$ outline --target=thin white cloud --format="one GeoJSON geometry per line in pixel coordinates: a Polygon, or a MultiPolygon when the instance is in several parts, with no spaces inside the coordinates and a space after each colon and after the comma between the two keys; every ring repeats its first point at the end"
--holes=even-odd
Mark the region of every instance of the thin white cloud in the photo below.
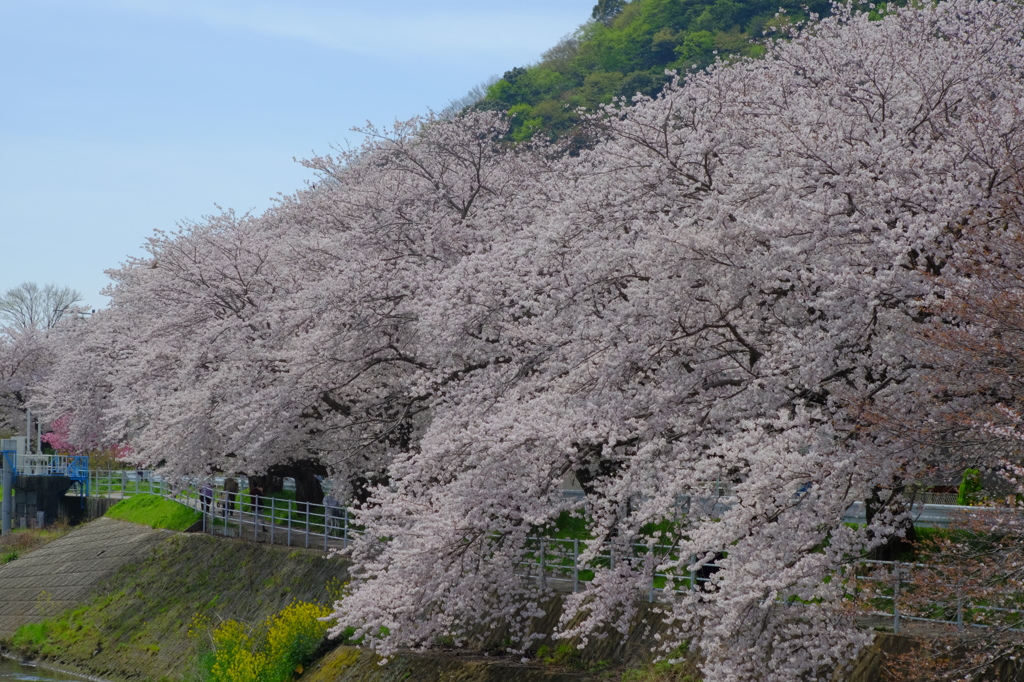
{"type": "Polygon", "coordinates": [[[472,13],[443,7],[443,3],[388,3],[386,8],[371,13],[362,2],[358,7],[346,7],[340,3],[260,2],[242,2],[238,0],[99,0],[96,4],[108,8],[169,17],[231,30],[239,30],[309,43],[325,48],[378,56],[420,54],[464,54],[468,57],[481,53],[526,53],[538,55],[585,17],[577,16],[573,2],[560,11],[550,12],[547,18],[483,3],[475,3],[472,13]]]}

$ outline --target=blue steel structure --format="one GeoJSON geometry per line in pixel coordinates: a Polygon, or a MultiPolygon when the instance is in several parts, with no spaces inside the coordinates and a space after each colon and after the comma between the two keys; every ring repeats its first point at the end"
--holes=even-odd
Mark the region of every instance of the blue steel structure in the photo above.
{"type": "Polygon", "coordinates": [[[9,468],[12,474],[12,484],[17,488],[19,478],[31,476],[42,476],[46,477],[66,476],[71,482],[73,488],[77,488],[77,492],[84,502],[90,491],[89,461],[88,456],[20,454],[15,450],[6,449],[2,451],[3,467],[9,468]]]}
{"type": "Polygon", "coordinates": [[[84,498],[89,496],[89,460],[87,456],[77,456],[53,455],[47,467],[47,475],[65,475],[72,481],[72,487],[77,486],[79,495],[84,498]]]}

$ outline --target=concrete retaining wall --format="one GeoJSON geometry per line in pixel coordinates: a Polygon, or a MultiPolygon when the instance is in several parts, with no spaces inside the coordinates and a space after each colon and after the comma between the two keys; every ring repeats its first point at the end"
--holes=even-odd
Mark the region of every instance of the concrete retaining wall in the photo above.
{"type": "Polygon", "coordinates": [[[19,626],[29,622],[37,622],[48,616],[76,606],[85,599],[99,582],[111,576],[125,564],[142,558],[156,544],[173,533],[105,518],[91,523],[16,560],[0,567],[0,638],[9,638],[19,626]]]}

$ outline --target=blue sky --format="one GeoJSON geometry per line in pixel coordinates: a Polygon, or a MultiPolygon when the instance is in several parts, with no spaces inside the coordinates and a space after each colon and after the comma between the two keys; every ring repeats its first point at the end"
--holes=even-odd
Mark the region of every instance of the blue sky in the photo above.
{"type": "Polygon", "coordinates": [[[108,281],[103,271],[136,254],[153,229],[168,229],[223,209],[263,211],[278,193],[291,193],[312,176],[292,160],[360,140],[350,129],[370,121],[381,125],[443,107],[487,78],[538,60],[540,54],[588,18],[595,0],[519,0],[515,3],[456,0],[374,2],[295,0],[272,2],[225,0],[0,0],[0,232],[3,236],[0,293],[24,281],[64,283],[81,291],[92,308],[106,305],[99,291],[108,281]]]}

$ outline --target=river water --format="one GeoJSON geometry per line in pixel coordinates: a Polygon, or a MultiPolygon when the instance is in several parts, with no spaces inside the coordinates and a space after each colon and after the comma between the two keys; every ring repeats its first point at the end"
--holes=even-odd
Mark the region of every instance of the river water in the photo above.
{"type": "Polygon", "coordinates": [[[23,664],[13,660],[0,658],[0,681],[6,682],[11,681],[33,682],[38,681],[45,682],[62,681],[60,682],[73,681],[80,682],[86,678],[77,677],[23,664]]]}

